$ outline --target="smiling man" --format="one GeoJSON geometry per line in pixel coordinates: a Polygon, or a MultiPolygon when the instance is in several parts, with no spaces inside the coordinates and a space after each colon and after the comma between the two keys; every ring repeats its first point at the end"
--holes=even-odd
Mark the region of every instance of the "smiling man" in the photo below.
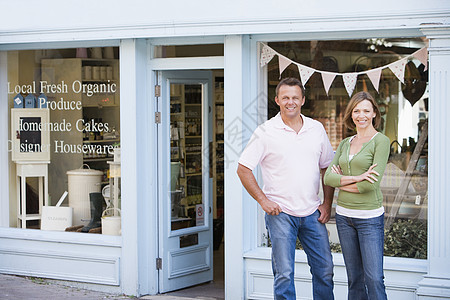
{"type": "Polygon", "coordinates": [[[312,276],[313,294],[314,299],[333,299],[333,265],[325,223],[329,221],[334,188],[323,186],[324,194],[323,204],[318,195],[321,177],[332,160],[334,155],[330,142],[321,123],[301,114],[301,108],[305,102],[304,89],[300,81],[294,78],[287,78],[280,81],[277,87],[275,100],[280,109],[279,113],[256,129],[240,158],[237,172],[243,185],[249,193],[260,205],[266,213],[265,219],[272,245],[272,263],[274,278],[274,299],[296,299],[294,281],[295,247],[298,236],[307,256],[312,276]],[[264,185],[262,190],[258,185],[252,171],[260,163],[264,185]]]}

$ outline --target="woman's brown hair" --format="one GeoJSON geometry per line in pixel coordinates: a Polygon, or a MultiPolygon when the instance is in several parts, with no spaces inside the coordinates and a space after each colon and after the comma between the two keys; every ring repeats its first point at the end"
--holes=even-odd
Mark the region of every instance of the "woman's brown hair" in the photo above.
{"type": "Polygon", "coordinates": [[[355,130],[356,126],[353,121],[352,116],[353,109],[362,101],[367,100],[371,102],[373,109],[376,114],[372,121],[374,128],[377,129],[381,122],[381,115],[377,104],[373,97],[368,93],[363,91],[355,94],[350,100],[346,108],[344,115],[343,121],[346,126],[350,129],[355,130]]]}

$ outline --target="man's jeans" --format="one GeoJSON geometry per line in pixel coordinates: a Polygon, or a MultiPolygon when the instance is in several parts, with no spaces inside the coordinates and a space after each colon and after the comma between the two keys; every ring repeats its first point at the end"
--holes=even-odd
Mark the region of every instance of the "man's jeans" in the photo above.
{"type": "Polygon", "coordinates": [[[365,219],[346,217],[336,213],[336,222],[340,241],[347,272],[348,282],[348,300],[356,299],[361,300],[371,299],[369,300],[387,299],[384,282],[383,269],[384,226],[384,215],[373,218],[365,219]]]}
{"type": "Polygon", "coordinates": [[[333,292],[333,264],[330,249],[327,230],[324,224],[317,221],[320,215],[318,210],[311,215],[306,217],[296,217],[283,213],[275,216],[266,214],[265,219],[272,245],[272,265],[274,277],[274,289],[275,299],[285,299],[289,300],[296,299],[294,280],[295,250],[296,241],[298,236],[306,254],[312,275],[313,293],[314,299],[321,299],[325,300],[334,299],[333,292]]]}

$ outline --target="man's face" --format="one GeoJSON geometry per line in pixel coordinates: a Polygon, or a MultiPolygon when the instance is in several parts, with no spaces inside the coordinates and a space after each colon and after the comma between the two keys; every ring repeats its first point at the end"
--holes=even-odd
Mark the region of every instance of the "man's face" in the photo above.
{"type": "Polygon", "coordinates": [[[305,99],[303,95],[302,96],[302,91],[300,87],[296,85],[295,86],[283,85],[279,89],[278,94],[275,98],[276,102],[280,108],[280,112],[282,116],[290,118],[298,117],[301,112],[301,107],[304,103],[305,99]]]}

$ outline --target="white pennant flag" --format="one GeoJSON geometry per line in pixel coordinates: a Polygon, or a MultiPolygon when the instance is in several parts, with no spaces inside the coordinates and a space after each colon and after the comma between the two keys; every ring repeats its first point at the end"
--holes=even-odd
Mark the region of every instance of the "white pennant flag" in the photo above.
{"type": "Polygon", "coordinates": [[[402,59],[393,63],[389,65],[389,68],[400,81],[404,84],[404,76],[407,59],[405,58],[402,59]]]}
{"type": "Polygon", "coordinates": [[[379,85],[381,74],[382,69],[381,68],[377,68],[366,72],[367,75],[371,81],[376,91],[379,92],[379,85]]]}
{"type": "Polygon", "coordinates": [[[425,66],[424,71],[426,71],[428,67],[427,62],[428,56],[428,52],[426,47],[425,47],[421,49],[412,54],[415,58],[416,58],[425,66]]]}
{"type": "Polygon", "coordinates": [[[298,64],[298,67],[301,80],[303,86],[305,86],[310,77],[312,76],[315,71],[314,69],[300,64],[298,64]]]}
{"type": "Polygon", "coordinates": [[[281,55],[278,55],[279,61],[279,65],[280,79],[282,73],[292,62],[291,60],[281,55]]]}
{"type": "Polygon", "coordinates": [[[333,81],[337,74],[338,73],[322,72],[321,73],[325,90],[328,96],[328,92],[333,81]]]}
{"type": "Polygon", "coordinates": [[[345,73],[344,72],[343,77],[344,84],[348,94],[350,98],[356,85],[358,73],[345,73]]]}
{"type": "Polygon", "coordinates": [[[262,68],[265,65],[275,56],[276,52],[266,45],[263,45],[261,52],[260,64],[262,68]]]}

